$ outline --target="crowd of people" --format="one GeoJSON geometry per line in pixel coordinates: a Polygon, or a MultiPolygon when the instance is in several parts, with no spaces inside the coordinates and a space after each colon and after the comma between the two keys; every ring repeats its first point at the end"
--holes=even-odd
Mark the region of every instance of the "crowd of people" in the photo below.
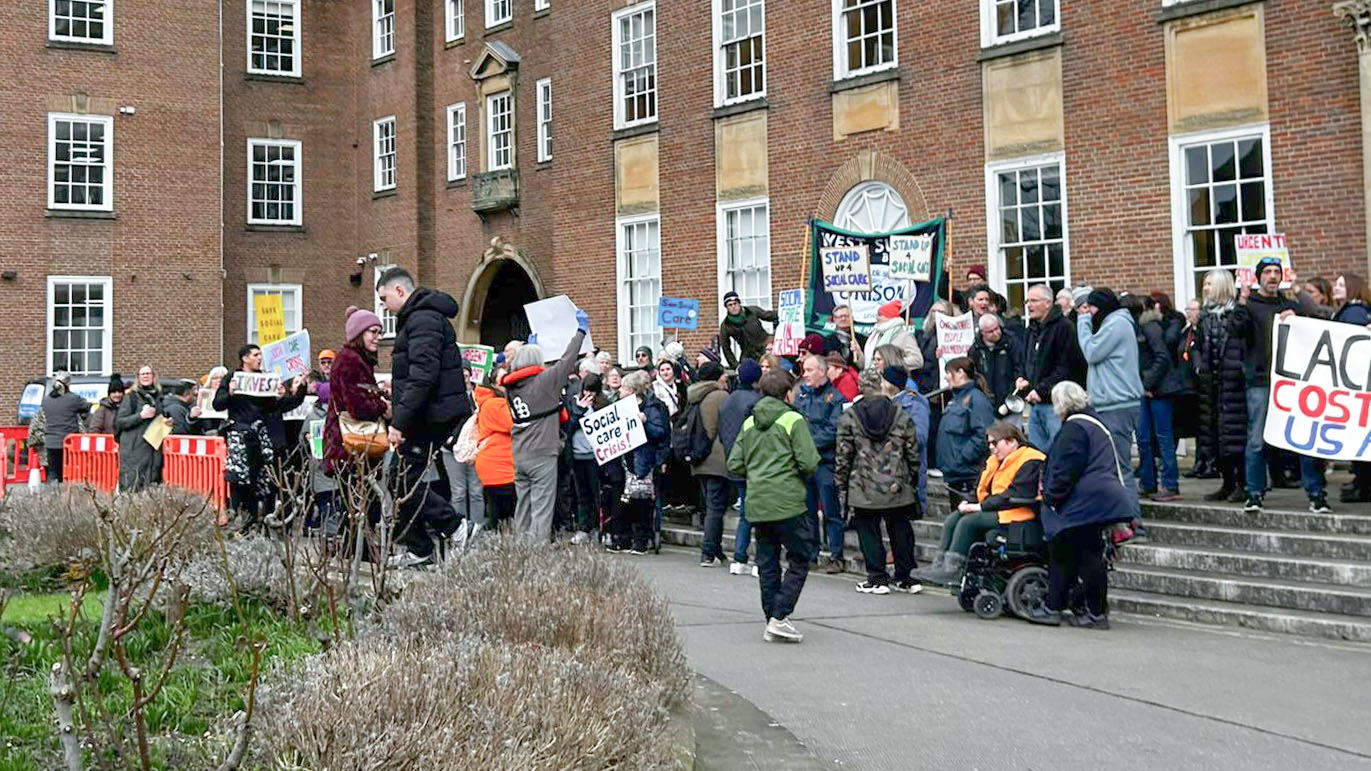
{"type": "MultiPolygon", "coordinates": [[[[378,278],[377,296],[396,317],[391,379],[377,379],[383,323],[371,310],[348,309],[341,349],[320,353],[318,372],[280,384],[274,394],[240,393],[234,373],[262,371],[261,348],[244,344],[232,373],[223,368],[164,391],[150,366],[140,369],[135,384],[114,383],[94,414],[59,373],[43,402],[50,474],[60,479],[62,438],[82,428],[116,434],[121,448],[121,488],[136,489],[158,479],[159,456],[142,438],[152,420],[171,419],[178,434],[211,431],[226,437],[230,507],[242,528],[260,527],[277,508],[273,467],[295,444],[284,419],[311,394],[317,399],[303,425],[322,420],[322,455],[313,460],[314,526],[333,537],[343,526],[335,493],[392,459],[399,489],[426,491],[398,499],[399,566],[423,565],[465,523],[546,542],[564,534],[572,545],[602,544],[612,552],[645,554],[658,547],[663,511],[693,507],[703,533],[699,565],[758,577],[768,640],[802,640],[790,618],[812,564],[834,574],[846,571],[845,532],[856,531],[866,575],[856,588],[862,594],[918,593],[925,584],[956,584],[973,543],[1011,524],[1040,523],[1045,539],[1051,591],[1029,621],[1108,629],[1105,548],[1139,533],[1139,499],[1178,500],[1177,437],[1195,438],[1194,477],[1222,480],[1207,500],[1237,500],[1259,512],[1269,485],[1288,486],[1295,466],[1313,512],[1330,511],[1320,462],[1270,449],[1263,443],[1272,323],[1295,313],[1366,326],[1371,292],[1363,278],[1351,273],[1281,289],[1282,266],[1273,260],[1256,266],[1257,287],[1238,289],[1227,269],[1205,275],[1202,295],[1177,312],[1165,292],[1131,294],[1104,287],[1028,288],[1023,315],[987,285],[983,267],[968,270],[966,288],[935,304],[921,326],[910,325],[899,300],[881,306],[868,335],[857,329],[850,306],[835,307],[828,330],[805,337],[796,356],[778,356],[766,326],[776,314],[726,293],[719,334],[691,359],[679,341],[634,350],[632,362],[618,363],[607,350],[581,355],[590,317],[577,309],[577,329],[562,350],[545,350],[535,337],[508,342],[488,377],[476,378],[460,352],[451,324],[458,303],[444,292],[417,286],[408,271],[393,267],[378,278]],[[579,418],[630,399],[648,441],[602,465],[579,418]],[[913,523],[928,511],[928,477],[942,477],[951,506],[933,564],[917,565],[913,523]],[[935,318],[962,312],[971,311],[977,335],[967,355],[950,356],[938,345],[935,318]],[[723,550],[724,519],[732,503],[739,514],[732,555],[723,550]],[[209,387],[220,420],[205,420],[194,396],[209,387]]],[[[1340,499],[1371,502],[1371,471],[1361,462],[1340,499]]]]}

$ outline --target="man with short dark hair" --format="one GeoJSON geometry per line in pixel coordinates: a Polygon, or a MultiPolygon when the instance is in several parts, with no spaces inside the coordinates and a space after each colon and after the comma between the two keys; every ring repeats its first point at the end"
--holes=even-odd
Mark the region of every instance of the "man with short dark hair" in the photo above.
{"type": "Polygon", "coordinates": [[[826,360],[811,354],[802,361],[802,381],[793,396],[794,407],[808,423],[813,443],[819,454],[820,462],[813,475],[805,480],[809,515],[817,521],[819,510],[822,506],[830,555],[825,571],[831,575],[845,571],[844,547],[845,518],[839,498],[835,477],[835,461],[837,428],[847,399],[828,381],[826,360]]]}
{"type": "Polygon", "coordinates": [[[778,319],[776,312],[756,306],[744,306],[739,295],[734,291],[728,291],[723,298],[725,314],[720,326],[719,337],[720,347],[730,369],[736,368],[740,360],[748,358],[759,360],[766,352],[768,333],[762,322],[776,323],[778,319]],[[739,346],[740,354],[735,356],[733,349],[734,342],[739,346]]]}

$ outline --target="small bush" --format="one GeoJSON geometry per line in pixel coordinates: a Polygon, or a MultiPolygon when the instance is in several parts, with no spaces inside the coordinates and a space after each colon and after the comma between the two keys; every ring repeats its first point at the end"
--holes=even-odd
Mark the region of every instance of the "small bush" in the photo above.
{"type": "Polygon", "coordinates": [[[261,535],[246,538],[225,540],[223,555],[216,550],[200,553],[190,559],[180,575],[189,586],[191,600],[227,607],[233,600],[232,588],[236,588],[241,597],[256,599],[278,610],[286,606],[289,586],[280,546],[261,535]]]}

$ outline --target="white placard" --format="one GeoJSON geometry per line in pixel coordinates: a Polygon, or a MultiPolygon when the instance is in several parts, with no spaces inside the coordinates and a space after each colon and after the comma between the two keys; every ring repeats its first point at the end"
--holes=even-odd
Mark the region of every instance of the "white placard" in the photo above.
{"type": "Polygon", "coordinates": [[[892,279],[922,282],[930,282],[931,274],[933,234],[906,236],[890,236],[889,241],[889,274],[892,279]]]}
{"type": "Polygon", "coordinates": [[[308,375],[311,367],[311,344],[308,330],[302,330],[272,343],[261,345],[262,359],[262,370],[273,372],[287,379],[300,375],[308,375]]]}
{"type": "Polygon", "coordinates": [[[778,321],[775,327],[772,352],[779,356],[794,356],[798,354],[799,345],[805,336],[805,330],[803,316],[805,303],[803,290],[799,289],[779,291],[777,309],[778,321]]]}
{"type": "Polygon", "coordinates": [[[825,292],[834,293],[859,292],[868,291],[872,288],[871,266],[869,256],[869,249],[865,244],[844,246],[824,247],[820,249],[820,258],[822,269],[823,288],[825,292]]]}
{"type": "Polygon", "coordinates": [[[967,355],[975,340],[976,329],[972,314],[968,312],[954,317],[938,314],[936,320],[938,346],[942,351],[939,361],[940,389],[947,387],[946,365],[950,360],[967,355]]]}
{"type": "MultiPolygon", "coordinates": [[[[524,309],[532,332],[537,335],[537,342],[548,361],[560,358],[578,329],[575,314],[577,307],[565,294],[553,297],[526,304],[524,309]]],[[[587,332],[579,353],[583,355],[590,353],[593,349],[591,337],[587,332]]]]}
{"type": "Polygon", "coordinates": [[[1363,326],[1299,317],[1272,325],[1270,387],[1263,436],[1266,443],[1313,457],[1331,460],[1371,461],[1371,355],[1371,338],[1363,326]]]}
{"type": "Polygon", "coordinates": [[[205,387],[199,388],[197,403],[201,412],[200,419],[227,419],[228,416],[226,411],[215,410],[213,407],[213,402],[215,390],[205,387]]]}
{"type": "Polygon", "coordinates": [[[580,424],[585,436],[589,439],[598,464],[602,465],[631,451],[647,442],[645,428],[641,421],[637,398],[628,397],[599,410],[588,414],[580,419],[580,424]]]}
{"type": "Polygon", "coordinates": [[[248,396],[276,396],[277,386],[282,382],[280,376],[274,373],[261,372],[257,373],[239,371],[232,374],[236,394],[248,396]]]}

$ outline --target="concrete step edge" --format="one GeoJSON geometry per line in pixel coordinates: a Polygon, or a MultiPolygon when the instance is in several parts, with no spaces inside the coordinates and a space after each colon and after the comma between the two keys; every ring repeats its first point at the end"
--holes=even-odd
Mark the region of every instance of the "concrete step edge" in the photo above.
{"type": "Polygon", "coordinates": [[[1142,616],[1177,619],[1221,626],[1234,626],[1263,631],[1371,644],[1371,619],[1310,611],[1272,608],[1224,601],[1174,597],[1173,596],[1110,588],[1109,599],[1111,609],[1142,616]]]}

